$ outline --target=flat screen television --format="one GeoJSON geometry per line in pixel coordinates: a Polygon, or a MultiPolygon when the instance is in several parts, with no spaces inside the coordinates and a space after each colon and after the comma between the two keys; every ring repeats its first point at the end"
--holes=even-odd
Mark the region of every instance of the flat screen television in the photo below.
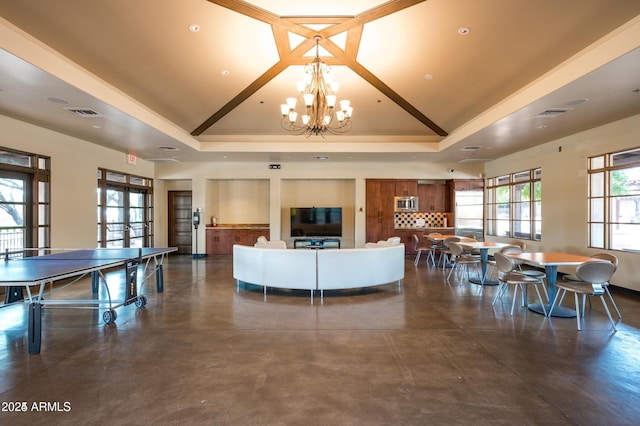
{"type": "Polygon", "coordinates": [[[291,237],[342,237],[342,208],[338,207],[293,207],[290,209],[291,227],[291,237]]]}

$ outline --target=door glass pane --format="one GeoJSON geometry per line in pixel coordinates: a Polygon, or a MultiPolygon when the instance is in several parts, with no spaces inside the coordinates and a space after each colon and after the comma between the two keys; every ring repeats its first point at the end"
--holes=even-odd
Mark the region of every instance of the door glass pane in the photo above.
{"type": "Polygon", "coordinates": [[[0,248],[3,252],[7,249],[11,251],[26,247],[27,243],[25,239],[26,233],[25,225],[26,203],[27,195],[25,191],[26,181],[22,179],[5,177],[0,178],[0,248]]]}

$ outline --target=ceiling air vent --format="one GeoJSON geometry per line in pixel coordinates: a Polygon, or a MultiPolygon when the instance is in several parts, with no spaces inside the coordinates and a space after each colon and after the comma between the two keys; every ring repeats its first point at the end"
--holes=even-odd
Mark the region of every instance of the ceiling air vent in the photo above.
{"type": "Polygon", "coordinates": [[[85,118],[90,117],[103,117],[103,115],[89,108],[71,107],[67,107],[63,109],[85,118]]]}
{"type": "Polygon", "coordinates": [[[177,163],[181,161],[175,158],[167,158],[163,157],[161,158],[151,158],[145,159],[146,161],[158,163],[177,163]]]}
{"type": "Polygon", "coordinates": [[[554,118],[559,116],[573,109],[571,108],[555,108],[551,109],[547,109],[539,113],[534,117],[536,118],[554,118]]]}
{"type": "Polygon", "coordinates": [[[490,158],[477,158],[473,157],[475,158],[466,158],[459,161],[457,162],[460,163],[482,163],[492,161],[494,160],[490,158]]]}
{"type": "Polygon", "coordinates": [[[481,148],[480,146],[467,146],[462,148],[461,147],[460,151],[473,152],[474,152],[481,148]]]}

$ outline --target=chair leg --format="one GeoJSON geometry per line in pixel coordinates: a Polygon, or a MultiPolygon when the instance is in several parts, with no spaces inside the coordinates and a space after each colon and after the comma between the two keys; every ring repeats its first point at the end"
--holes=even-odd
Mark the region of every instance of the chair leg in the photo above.
{"type": "Polygon", "coordinates": [[[566,290],[562,289],[561,288],[557,295],[556,296],[552,304],[551,304],[549,312],[547,316],[551,316],[554,308],[557,306],[560,306],[564,297],[566,293],[566,290]]]}
{"type": "MultiPolygon", "coordinates": [[[[545,306],[540,292],[538,288],[538,284],[534,284],[534,287],[536,292],[541,306],[542,306],[544,315],[547,316],[547,314],[545,306]]],[[[544,284],[542,284],[543,286],[544,288],[544,284]]]]}
{"type": "Polygon", "coordinates": [[[514,288],[514,292],[512,304],[511,311],[510,315],[513,316],[514,308],[517,297],[518,289],[519,285],[517,284],[513,286],[514,288]]]}
{"type": "Polygon", "coordinates": [[[576,311],[577,327],[579,332],[581,329],[581,323],[580,325],[581,319],[581,315],[580,310],[578,293],[574,293],[575,305],[576,311]]]}
{"type": "Polygon", "coordinates": [[[505,284],[501,281],[500,281],[497,289],[496,294],[493,300],[492,305],[495,305],[496,302],[501,295],[504,287],[507,284],[505,284]]]}
{"type": "Polygon", "coordinates": [[[599,297],[605,310],[610,321],[614,330],[617,331],[617,329],[614,321],[613,320],[609,310],[604,299],[603,295],[600,295],[599,297]]]}
{"type": "Polygon", "coordinates": [[[418,250],[416,256],[416,257],[414,261],[414,266],[418,266],[420,257],[421,255],[421,250],[418,250]]]}
{"type": "Polygon", "coordinates": [[[606,292],[620,320],[621,318],[622,320],[622,316],[609,290],[608,286],[604,286],[606,292]]]}

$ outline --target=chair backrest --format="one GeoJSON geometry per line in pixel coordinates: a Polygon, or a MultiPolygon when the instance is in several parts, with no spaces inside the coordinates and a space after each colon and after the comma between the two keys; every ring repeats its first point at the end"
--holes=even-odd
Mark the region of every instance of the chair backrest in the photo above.
{"type": "Polygon", "coordinates": [[[419,241],[419,237],[415,234],[413,234],[414,251],[418,249],[419,241]]]}
{"type": "Polygon", "coordinates": [[[526,248],[526,243],[524,241],[520,240],[517,240],[513,242],[513,245],[515,245],[521,248],[523,252],[526,248]]]}
{"type": "Polygon", "coordinates": [[[522,253],[525,251],[523,249],[516,245],[511,245],[503,247],[499,251],[499,252],[505,254],[512,253],[517,254],[522,253]]]}
{"type": "Polygon", "coordinates": [[[463,254],[463,247],[460,245],[455,241],[449,241],[447,245],[453,256],[459,256],[463,254]]]}
{"type": "Polygon", "coordinates": [[[432,232],[428,234],[427,237],[434,237],[442,235],[441,233],[437,232],[432,232]]]}
{"type": "Polygon", "coordinates": [[[605,260],[611,262],[614,266],[614,273],[616,269],[617,269],[619,261],[618,259],[615,255],[607,253],[598,253],[591,256],[589,257],[605,260]]]}
{"type": "Polygon", "coordinates": [[[615,266],[610,262],[594,261],[590,261],[579,265],[576,269],[576,276],[581,280],[588,283],[597,284],[608,283],[615,270],[615,266]]]}
{"type": "Polygon", "coordinates": [[[459,242],[461,238],[457,237],[448,237],[450,238],[446,238],[443,242],[443,246],[446,248],[449,248],[449,243],[452,242],[459,242]]]}
{"type": "Polygon", "coordinates": [[[268,240],[267,239],[265,236],[259,236],[257,239],[257,244],[266,244],[268,240]]]}
{"type": "Polygon", "coordinates": [[[499,271],[505,273],[512,272],[515,267],[514,260],[505,254],[500,252],[494,253],[494,257],[496,261],[496,265],[499,271]]]}

